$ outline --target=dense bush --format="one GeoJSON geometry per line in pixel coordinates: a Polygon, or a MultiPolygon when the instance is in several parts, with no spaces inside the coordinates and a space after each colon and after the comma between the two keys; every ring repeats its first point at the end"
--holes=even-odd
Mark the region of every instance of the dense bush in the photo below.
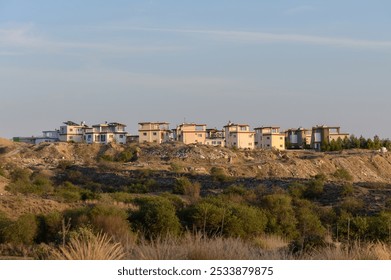
{"type": "Polygon", "coordinates": [[[291,239],[297,237],[298,233],[296,228],[297,222],[292,202],[292,198],[288,195],[284,194],[272,194],[264,196],[261,202],[261,207],[265,210],[268,220],[266,231],[269,233],[278,234],[276,235],[284,236],[291,239]]]}
{"type": "Polygon", "coordinates": [[[151,238],[159,236],[173,235],[174,236],[180,234],[181,226],[178,217],[177,218],[175,208],[172,204],[168,199],[161,197],[146,197],[144,198],[140,198],[134,201],[139,207],[139,211],[134,211],[130,216],[130,220],[134,230],[142,232],[147,238],[151,238]]]}
{"type": "Polygon", "coordinates": [[[26,214],[21,216],[15,221],[8,224],[3,230],[3,234],[4,242],[7,242],[15,244],[32,244],[37,236],[38,230],[38,223],[35,215],[31,214],[26,214]]]}
{"type": "Polygon", "coordinates": [[[226,174],[225,170],[223,168],[219,167],[212,167],[210,171],[210,174],[213,180],[219,182],[228,182],[232,180],[232,178],[226,174]]]}
{"type": "Polygon", "coordinates": [[[341,180],[351,181],[353,180],[353,176],[345,169],[344,168],[340,168],[336,170],[333,174],[334,177],[341,180]]]}
{"type": "Polygon", "coordinates": [[[209,197],[199,202],[189,209],[186,215],[188,226],[211,236],[218,235],[247,238],[264,232],[267,221],[266,215],[260,209],[243,204],[235,203],[225,200],[222,198],[213,198],[209,197]]]}

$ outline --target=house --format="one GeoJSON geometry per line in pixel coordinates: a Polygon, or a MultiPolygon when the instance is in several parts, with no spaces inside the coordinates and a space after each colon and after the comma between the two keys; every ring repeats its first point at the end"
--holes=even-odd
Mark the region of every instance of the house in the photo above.
{"type": "Polygon", "coordinates": [[[88,127],[83,121],[79,124],[76,123],[71,121],[63,122],[64,126],[60,126],[59,136],[59,140],[63,142],[83,142],[84,140],[84,135],[85,129],[89,128],[88,127]]]}
{"type": "Polygon", "coordinates": [[[206,135],[205,144],[208,145],[215,146],[219,146],[224,147],[225,145],[225,134],[224,130],[219,130],[215,128],[211,129],[206,129],[206,135]]]}
{"type": "Polygon", "coordinates": [[[169,123],[165,122],[142,122],[140,123],[139,124],[139,131],[138,129],[139,135],[139,142],[142,143],[148,142],[151,143],[161,143],[166,142],[170,140],[170,134],[169,123]]]}
{"type": "Polygon", "coordinates": [[[98,124],[94,125],[90,128],[86,128],[84,135],[84,141],[87,143],[94,143],[107,144],[114,141],[120,144],[125,144],[126,142],[127,133],[125,130],[126,125],[119,123],[114,122],[110,123],[105,122],[104,124],[98,124]]]}
{"type": "Polygon", "coordinates": [[[254,137],[255,133],[254,131],[250,131],[250,129],[249,125],[245,124],[236,124],[229,122],[228,124],[224,126],[225,138],[225,146],[231,148],[236,147],[234,148],[253,149],[254,147],[254,137]]]}
{"type": "Polygon", "coordinates": [[[15,142],[19,142],[31,144],[37,144],[45,142],[58,142],[59,140],[59,130],[55,130],[51,131],[43,131],[43,135],[38,137],[30,136],[32,137],[13,137],[13,141],[15,142]]]}
{"type": "Polygon", "coordinates": [[[182,125],[178,125],[174,133],[175,140],[181,142],[185,144],[205,144],[206,134],[206,124],[184,123],[180,124],[182,125]]]}
{"type": "Polygon", "coordinates": [[[257,148],[268,149],[286,150],[285,149],[285,134],[280,132],[280,127],[275,126],[263,127],[264,126],[253,129],[255,130],[255,144],[257,148]]]}
{"type": "Polygon", "coordinates": [[[328,145],[333,140],[337,141],[339,137],[342,140],[350,136],[349,135],[348,133],[341,133],[340,131],[340,127],[334,126],[336,127],[331,127],[323,125],[318,125],[312,128],[311,144],[311,148],[316,150],[321,151],[323,145],[328,145]]]}
{"type": "Polygon", "coordinates": [[[300,127],[296,129],[292,128],[285,131],[286,148],[295,149],[302,149],[310,146],[311,141],[312,131],[311,129],[307,129],[300,127]]]}

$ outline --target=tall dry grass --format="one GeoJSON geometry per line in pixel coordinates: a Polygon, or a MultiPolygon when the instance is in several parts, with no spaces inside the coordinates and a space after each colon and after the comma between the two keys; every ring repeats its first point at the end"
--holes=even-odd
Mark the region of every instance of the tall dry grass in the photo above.
{"type": "Polygon", "coordinates": [[[84,231],[78,235],[71,238],[69,242],[64,246],[60,246],[58,250],[53,251],[51,258],[59,260],[119,260],[124,259],[125,255],[123,248],[121,244],[117,242],[113,242],[111,237],[104,233],[93,234],[92,232],[84,231]]]}
{"type": "Polygon", "coordinates": [[[179,238],[175,237],[163,238],[160,237],[152,241],[142,240],[135,246],[133,251],[128,254],[129,259],[154,260],[173,260],[177,259],[188,260],[242,260],[265,259],[292,259],[292,255],[288,252],[287,248],[283,249],[265,250],[251,243],[238,238],[226,238],[220,237],[206,238],[201,234],[191,234],[189,233],[179,238]]]}
{"type": "Polygon", "coordinates": [[[373,242],[365,243],[355,242],[349,246],[345,245],[330,246],[318,250],[314,250],[302,256],[303,259],[322,260],[391,260],[391,245],[380,242],[373,242]]]}

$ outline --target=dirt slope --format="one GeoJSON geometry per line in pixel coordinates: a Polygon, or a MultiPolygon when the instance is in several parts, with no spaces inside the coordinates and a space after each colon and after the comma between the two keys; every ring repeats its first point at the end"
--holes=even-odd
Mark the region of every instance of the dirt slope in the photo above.
{"type": "MultiPolygon", "coordinates": [[[[123,164],[118,164],[117,168],[124,169],[140,169],[169,170],[172,164],[178,165],[183,171],[207,174],[213,166],[223,167],[229,175],[237,177],[274,178],[292,178],[307,179],[317,174],[322,173],[326,174],[329,180],[338,180],[333,175],[337,169],[346,169],[352,176],[354,182],[378,182],[391,183],[391,154],[382,154],[376,151],[360,150],[355,150],[331,153],[322,153],[310,151],[286,151],[282,152],[258,150],[250,151],[238,151],[230,149],[206,146],[184,145],[177,143],[170,143],[161,145],[154,145],[150,144],[138,146],[140,151],[137,161],[123,164]]],[[[115,144],[109,145],[95,145],[64,143],[43,143],[39,145],[29,145],[9,142],[3,139],[0,143],[0,152],[3,147],[0,157],[0,165],[11,164],[35,170],[47,170],[56,169],[59,163],[65,160],[77,165],[94,166],[99,164],[97,160],[102,154],[114,156],[124,150],[124,146],[115,144]]]]}

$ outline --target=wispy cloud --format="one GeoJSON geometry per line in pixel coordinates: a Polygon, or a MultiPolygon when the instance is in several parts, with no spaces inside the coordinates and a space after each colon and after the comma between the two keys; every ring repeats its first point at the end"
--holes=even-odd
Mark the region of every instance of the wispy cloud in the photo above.
{"type": "Polygon", "coordinates": [[[183,48],[177,46],[157,45],[135,45],[126,42],[122,42],[117,44],[113,43],[92,42],[84,41],[74,41],[70,40],[66,41],[61,41],[49,38],[38,34],[33,26],[34,25],[24,25],[24,26],[8,28],[0,28],[0,55],[18,55],[24,52],[41,51],[58,53],[59,52],[80,50],[81,51],[88,51],[118,54],[123,54],[149,52],[166,52],[177,51],[183,48]],[[16,48],[19,51],[15,51],[16,48]]]}
{"type": "Polygon", "coordinates": [[[284,14],[291,15],[301,14],[304,13],[316,10],[316,8],[312,6],[306,5],[301,5],[303,6],[298,6],[284,11],[284,14]]]}
{"type": "Polygon", "coordinates": [[[207,35],[212,37],[215,39],[221,39],[233,41],[240,43],[298,43],[312,45],[317,45],[352,48],[364,48],[391,49],[391,41],[366,40],[341,37],[333,37],[319,36],[295,34],[258,32],[239,31],[219,30],[208,30],[186,29],[176,29],[154,28],[128,28],[132,30],[156,32],[172,32],[186,34],[194,34],[207,35]]]}

